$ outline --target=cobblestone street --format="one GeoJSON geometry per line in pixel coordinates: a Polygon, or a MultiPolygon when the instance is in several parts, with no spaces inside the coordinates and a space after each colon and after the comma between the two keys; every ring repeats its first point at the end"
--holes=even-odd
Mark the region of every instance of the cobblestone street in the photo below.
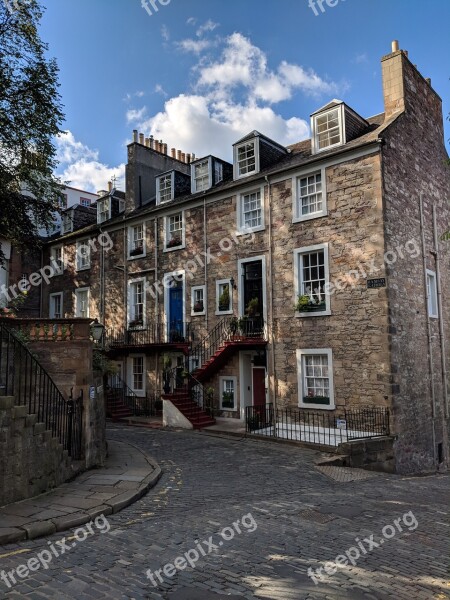
{"type": "MultiPolygon", "coordinates": [[[[10,589],[0,580],[0,598],[63,599],[70,598],[80,600],[97,598],[190,600],[213,599],[221,596],[284,600],[381,600],[388,599],[423,600],[450,598],[449,576],[449,477],[444,475],[418,478],[379,474],[353,481],[336,480],[331,469],[319,471],[314,465],[315,451],[276,443],[216,436],[193,432],[174,432],[113,426],[108,431],[108,438],[132,443],[155,459],[164,471],[158,485],[135,504],[108,518],[111,528],[108,533],[96,532],[51,562],[47,571],[41,568],[10,589]],[[358,544],[355,539],[373,539],[378,545],[365,543],[366,552],[347,566],[340,566],[334,575],[321,571],[317,584],[307,575],[310,567],[315,571],[358,544]],[[153,573],[200,546],[204,548],[193,568],[179,568],[172,577],[162,574],[163,584],[154,575],[156,586],[145,576],[148,569],[153,573]],[[419,526],[415,528],[405,521],[400,532],[393,524],[411,511],[419,526]],[[217,535],[225,527],[232,527],[239,519],[241,523],[240,531],[227,529],[229,541],[217,535]],[[250,527],[251,520],[248,513],[253,517],[257,528],[250,527]],[[211,537],[216,549],[205,544],[211,537]]],[[[64,537],[70,541],[72,531],[0,548],[0,570],[11,571],[64,537]]]]}

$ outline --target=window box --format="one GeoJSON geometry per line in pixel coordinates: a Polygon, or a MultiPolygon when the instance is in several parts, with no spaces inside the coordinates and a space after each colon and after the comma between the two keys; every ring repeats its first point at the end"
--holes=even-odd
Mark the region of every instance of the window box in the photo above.
{"type": "Polygon", "coordinates": [[[129,325],[130,328],[141,327],[143,326],[143,319],[138,319],[130,322],[129,325]]]}
{"type": "Polygon", "coordinates": [[[313,294],[313,298],[307,295],[302,295],[298,297],[297,302],[294,307],[295,311],[299,313],[308,312],[318,312],[327,310],[325,298],[319,300],[316,295],[313,294]]]}
{"type": "Polygon", "coordinates": [[[195,303],[193,308],[193,312],[197,313],[199,312],[203,312],[204,310],[204,306],[202,302],[199,302],[195,303]]]}
{"type": "Polygon", "coordinates": [[[327,407],[330,403],[330,399],[329,397],[321,396],[305,396],[307,397],[303,397],[303,403],[306,404],[316,404],[327,405],[327,407]]]}
{"type": "Polygon", "coordinates": [[[130,251],[129,255],[132,257],[140,256],[144,254],[144,250],[142,246],[141,247],[137,247],[130,251]]]}
{"type": "Polygon", "coordinates": [[[168,242],[167,247],[168,248],[172,248],[177,247],[182,245],[182,240],[179,238],[173,238],[168,242]]]}

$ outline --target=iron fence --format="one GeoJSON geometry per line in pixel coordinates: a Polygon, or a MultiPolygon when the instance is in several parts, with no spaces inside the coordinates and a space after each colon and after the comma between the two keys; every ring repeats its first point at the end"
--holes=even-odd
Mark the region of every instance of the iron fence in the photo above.
{"type": "Polygon", "coordinates": [[[52,432],[53,437],[57,438],[72,458],[81,458],[82,450],[82,398],[67,402],[48,373],[40,364],[35,357],[22,341],[19,334],[0,324],[0,396],[12,396],[16,406],[26,406],[29,414],[37,415],[37,422],[45,424],[46,429],[52,432]]]}
{"type": "Polygon", "coordinates": [[[246,407],[246,432],[251,434],[294,441],[299,441],[330,446],[336,446],[346,441],[388,435],[390,431],[389,410],[383,407],[367,407],[359,409],[344,409],[331,412],[321,412],[298,408],[275,409],[272,403],[266,405],[246,407]]]}
{"type": "Polygon", "coordinates": [[[168,324],[151,322],[145,325],[137,324],[124,329],[107,332],[105,336],[105,343],[110,348],[129,346],[141,346],[172,343],[189,343],[194,337],[193,329],[191,323],[186,323],[182,321],[173,321],[168,324]]]}

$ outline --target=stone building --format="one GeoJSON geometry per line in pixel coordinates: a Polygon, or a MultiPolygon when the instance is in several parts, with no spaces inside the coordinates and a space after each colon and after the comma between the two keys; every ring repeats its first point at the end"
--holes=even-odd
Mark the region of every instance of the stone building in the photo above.
{"type": "Polygon", "coordinates": [[[195,158],[135,132],[129,147],[125,196],[112,190],[97,202],[97,222],[49,242],[45,261],[59,265],[42,292],[42,315],[98,318],[105,326],[108,352],[121,371],[121,377],[138,398],[161,391],[164,384],[163,368],[180,366],[214,392],[216,415],[243,420],[246,407],[271,404],[333,414],[343,407],[383,407],[390,408],[396,470],[403,473],[429,470],[448,463],[448,373],[450,313],[450,243],[442,238],[450,223],[449,192],[450,174],[444,142],[441,98],[394,41],[391,53],[382,58],[384,112],[369,118],[362,117],[341,100],[333,100],[311,115],[311,138],[286,148],[255,130],[233,146],[233,164],[213,156],[195,158]]]}

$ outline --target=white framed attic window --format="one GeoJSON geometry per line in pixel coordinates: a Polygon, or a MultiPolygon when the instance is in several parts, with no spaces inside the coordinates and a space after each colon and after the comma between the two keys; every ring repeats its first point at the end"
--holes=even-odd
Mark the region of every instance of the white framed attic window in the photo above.
{"type": "Polygon", "coordinates": [[[62,235],[73,232],[73,211],[71,210],[67,212],[62,214],[61,227],[61,233],[62,235]]]}
{"type": "Polygon", "coordinates": [[[170,172],[161,176],[157,178],[157,204],[165,203],[173,199],[174,195],[174,172],[170,172]]]}
{"type": "Polygon", "coordinates": [[[428,296],[428,316],[431,318],[438,318],[439,316],[437,294],[437,286],[436,273],[433,271],[427,269],[426,272],[427,296],[428,296]]]}
{"type": "Polygon", "coordinates": [[[104,222],[110,219],[111,210],[111,206],[110,197],[104,199],[97,202],[97,223],[99,224],[104,222]]]}
{"type": "Polygon", "coordinates": [[[191,168],[192,193],[195,193],[207,190],[211,187],[211,159],[209,158],[200,162],[193,164],[191,168]]]}
{"type": "Polygon", "coordinates": [[[234,146],[234,178],[237,179],[251,175],[259,171],[259,146],[256,139],[253,139],[234,146]]]}
{"type": "Polygon", "coordinates": [[[329,110],[313,115],[312,119],[313,141],[314,153],[316,153],[344,144],[344,129],[343,106],[341,105],[329,110]]]}
{"type": "Polygon", "coordinates": [[[294,196],[293,217],[293,222],[297,222],[317,218],[328,214],[327,208],[326,181],[325,168],[318,171],[300,176],[295,179],[295,188],[296,192],[294,196]]]}
{"type": "Polygon", "coordinates": [[[297,361],[298,389],[298,407],[305,408],[322,409],[331,410],[335,408],[332,355],[332,350],[328,348],[322,349],[300,349],[296,351],[297,361]]]}

